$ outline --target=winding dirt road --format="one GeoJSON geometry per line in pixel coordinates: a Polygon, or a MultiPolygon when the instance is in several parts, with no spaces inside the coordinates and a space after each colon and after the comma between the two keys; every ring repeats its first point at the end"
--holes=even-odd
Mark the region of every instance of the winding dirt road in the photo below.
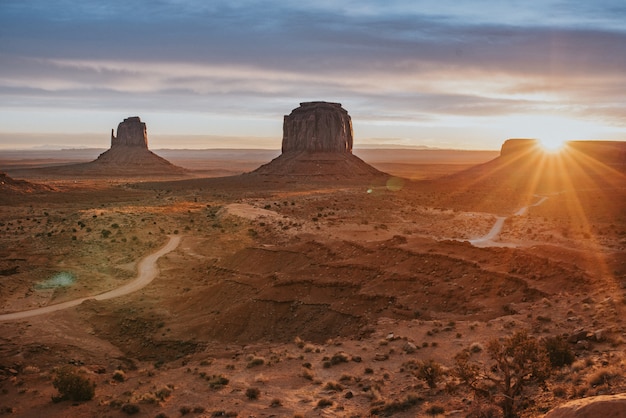
{"type": "Polygon", "coordinates": [[[76,306],[89,299],[98,300],[105,300],[127,295],[141,289],[147,285],[158,275],[159,271],[156,263],[159,258],[175,249],[180,244],[181,236],[169,236],[169,240],[165,245],[155,252],[144,257],[137,265],[137,277],[130,282],[124,285],[109,291],[93,296],[84,297],[65,302],[34,309],[30,310],[16,312],[0,315],[0,321],[18,320],[53,312],[71,307],[76,306]]]}
{"type": "Polygon", "coordinates": [[[521,208],[516,211],[513,215],[506,217],[501,217],[503,216],[496,217],[496,221],[490,231],[485,235],[479,238],[468,240],[471,244],[478,247],[499,246],[515,246],[515,245],[506,243],[496,242],[495,240],[499,235],[504,225],[505,220],[513,216],[523,216],[527,212],[528,208],[538,206],[545,202],[549,197],[534,195],[540,198],[537,202],[521,208]]]}

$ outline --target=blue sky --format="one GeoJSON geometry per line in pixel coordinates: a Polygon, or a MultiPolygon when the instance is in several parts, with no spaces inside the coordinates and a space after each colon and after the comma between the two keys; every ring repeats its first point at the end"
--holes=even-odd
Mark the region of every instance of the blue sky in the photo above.
{"type": "Polygon", "coordinates": [[[123,118],[138,114],[147,124],[152,147],[239,147],[280,148],[282,117],[304,100],[340,101],[352,116],[356,145],[370,143],[482,149],[496,149],[508,137],[562,137],[566,139],[626,139],[626,3],[619,1],[357,1],[311,1],[91,0],[0,0],[0,148],[36,146],[49,142],[46,134],[62,145],[107,147],[110,132],[123,118]]]}

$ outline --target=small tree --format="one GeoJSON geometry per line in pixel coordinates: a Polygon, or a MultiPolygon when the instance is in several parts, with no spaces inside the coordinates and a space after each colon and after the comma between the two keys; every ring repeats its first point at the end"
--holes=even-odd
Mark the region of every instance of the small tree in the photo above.
{"type": "Polygon", "coordinates": [[[572,364],[575,359],[575,356],[568,343],[562,336],[555,336],[546,338],[543,342],[543,344],[547,352],[552,367],[558,368],[572,364]]]}
{"type": "Polygon", "coordinates": [[[64,366],[56,372],[56,375],[53,381],[53,386],[59,391],[59,395],[53,397],[53,401],[57,402],[65,400],[78,401],[87,401],[92,399],[95,394],[95,384],[89,379],[79,374],[79,373],[69,366],[64,366]]]}
{"type": "Polygon", "coordinates": [[[437,382],[441,377],[443,373],[441,365],[435,361],[431,359],[419,363],[415,372],[417,377],[424,380],[428,385],[430,389],[436,388],[437,382]]]}
{"type": "Polygon", "coordinates": [[[543,383],[549,376],[551,368],[549,359],[545,347],[525,331],[519,331],[501,341],[496,338],[487,344],[487,352],[495,364],[489,369],[481,370],[479,366],[470,361],[470,351],[464,351],[457,356],[455,369],[458,377],[479,395],[491,395],[490,385],[496,391],[497,403],[502,410],[504,418],[517,418],[515,403],[515,399],[522,394],[524,387],[532,383],[543,383]]]}

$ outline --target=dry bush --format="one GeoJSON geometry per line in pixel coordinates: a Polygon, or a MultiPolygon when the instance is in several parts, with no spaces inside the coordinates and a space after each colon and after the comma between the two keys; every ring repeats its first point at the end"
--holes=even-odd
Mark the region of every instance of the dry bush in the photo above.
{"type": "Polygon", "coordinates": [[[317,404],[317,407],[322,409],[333,405],[333,401],[329,399],[325,398],[323,398],[319,400],[317,404]]]}
{"type": "Polygon", "coordinates": [[[424,398],[414,394],[409,394],[405,399],[400,401],[396,401],[386,402],[379,406],[378,405],[371,409],[370,414],[376,416],[376,415],[389,416],[399,412],[403,412],[408,410],[424,401],[424,398]]]}
{"type": "Polygon", "coordinates": [[[590,387],[594,387],[610,383],[613,379],[621,375],[620,371],[615,368],[602,368],[604,369],[599,369],[594,372],[588,376],[587,380],[590,387]]]}
{"type": "Polygon", "coordinates": [[[115,370],[112,379],[118,382],[124,382],[126,379],[126,377],[124,372],[125,371],[117,369],[119,370],[115,370]]]}
{"type": "Polygon", "coordinates": [[[561,398],[565,398],[567,395],[567,388],[563,386],[559,385],[552,388],[552,392],[555,397],[561,398]]]}
{"type": "Polygon", "coordinates": [[[542,383],[549,377],[551,369],[547,352],[543,345],[525,331],[519,331],[501,341],[497,339],[492,340],[488,343],[487,350],[490,357],[495,363],[492,367],[484,368],[470,361],[470,350],[465,350],[458,354],[455,359],[456,364],[455,371],[460,380],[469,386],[476,394],[490,396],[495,389],[499,405],[505,418],[513,418],[517,416],[515,399],[521,395],[525,387],[535,383],[542,383]]]}
{"type": "Polygon", "coordinates": [[[330,381],[325,384],[324,389],[334,391],[341,391],[344,389],[342,385],[340,383],[332,381],[330,381]]]}
{"type": "Polygon", "coordinates": [[[300,376],[308,380],[313,381],[315,376],[311,371],[305,368],[303,368],[301,372],[300,376]]]}
{"type": "Polygon", "coordinates": [[[332,365],[336,365],[341,363],[345,363],[349,362],[349,357],[346,353],[340,352],[335,354],[331,357],[330,361],[332,365]]]}
{"type": "Polygon", "coordinates": [[[132,415],[136,414],[140,412],[140,409],[138,405],[130,403],[127,403],[122,406],[121,410],[127,414],[132,415]]]}
{"type": "Polygon", "coordinates": [[[553,368],[559,368],[573,363],[575,359],[574,354],[570,347],[569,343],[561,336],[555,336],[544,339],[543,344],[549,357],[550,363],[553,368]]]}
{"type": "Polygon", "coordinates": [[[246,394],[245,392],[247,398],[253,400],[258,399],[260,395],[260,391],[258,388],[254,387],[250,387],[246,390],[246,394]]]}
{"type": "Polygon", "coordinates": [[[475,342],[470,345],[469,349],[471,353],[478,353],[482,352],[484,348],[483,348],[482,344],[478,343],[479,342],[475,342]]]}
{"type": "Polygon", "coordinates": [[[417,377],[424,380],[428,384],[429,388],[436,388],[437,382],[443,375],[443,370],[441,364],[438,363],[431,359],[424,362],[420,362],[417,369],[415,373],[417,377]]]}
{"type": "Polygon", "coordinates": [[[206,379],[209,381],[209,387],[212,389],[221,389],[221,388],[229,383],[228,379],[221,375],[212,375],[211,377],[206,379]]]}
{"type": "Polygon", "coordinates": [[[303,348],[305,345],[304,341],[298,336],[296,336],[294,340],[294,342],[298,348],[303,348]]]}
{"type": "Polygon", "coordinates": [[[250,357],[247,366],[247,368],[250,368],[263,365],[265,364],[265,359],[262,357],[250,357]]]}
{"type": "Polygon", "coordinates": [[[53,386],[59,391],[59,395],[53,397],[53,401],[57,402],[65,400],[78,401],[87,401],[92,399],[95,394],[95,384],[89,379],[81,375],[80,373],[69,366],[65,366],[55,372],[55,377],[53,381],[53,386]]]}

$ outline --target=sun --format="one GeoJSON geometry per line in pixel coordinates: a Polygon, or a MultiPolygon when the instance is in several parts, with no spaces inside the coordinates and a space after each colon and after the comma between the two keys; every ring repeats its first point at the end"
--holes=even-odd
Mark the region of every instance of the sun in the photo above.
{"type": "Polygon", "coordinates": [[[565,145],[567,139],[551,136],[549,137],[537,138],[540,145],[543,150],[548,153],[557,153],[561,151],[565,145]]]}

